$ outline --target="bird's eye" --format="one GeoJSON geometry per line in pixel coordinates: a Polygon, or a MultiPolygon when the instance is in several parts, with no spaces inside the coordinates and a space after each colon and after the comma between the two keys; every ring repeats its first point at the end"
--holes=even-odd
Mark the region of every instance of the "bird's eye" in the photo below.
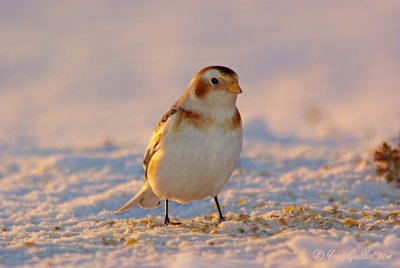
{"type": "Polygon", "coordinates": [[[219,83],[217,82],[219,82],[217,78],[212,78],[211,81],[211,83],[215,85],[219,83]]]}

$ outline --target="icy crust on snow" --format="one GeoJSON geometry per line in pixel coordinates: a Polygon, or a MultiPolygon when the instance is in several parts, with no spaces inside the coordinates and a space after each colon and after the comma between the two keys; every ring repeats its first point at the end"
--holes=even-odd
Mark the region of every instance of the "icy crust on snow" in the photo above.
{"type": "Polygon", "coordinates": [[[336,267],[352,266],[359,267],[372,266],[399,267],[400,232],[399,189],[376,178],[368,147],[335,147],[331,146],[262,144],[247,145],[230,181],[219,195],[227,221],[217,225],[216,209],[211,199],[203,200],[186,205],[171,203],[170,217],[183,223],[179,226],[163,226],[163,207],[151,210],[136,208],[126,214],[116,215],[112,212],[131,197],[143,185],[142,154],[136,151],[117,148],[100,148],[75,150],[5,149],[0,157],[0,263],[4,266],[39,267],[48,266],[157,267],[161,266],[192,267],[202,267],[213,264],[223,267],[241,267],[250,265],[256,267],[279,265],[305,267],[315,266],[336,267]]]}

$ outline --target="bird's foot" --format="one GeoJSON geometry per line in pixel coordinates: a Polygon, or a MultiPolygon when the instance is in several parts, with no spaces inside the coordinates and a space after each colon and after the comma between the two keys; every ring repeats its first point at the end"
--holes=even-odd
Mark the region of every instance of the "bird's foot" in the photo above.
{"type": "Polygon", "coordinates": [[[171,222],[170,220],[170,222],[166,224],[164,223],[166,225],[182,225],[182,223],[180,222],[171,222]]]}
{"type": "Polygon", "coordinates": [[[219,224],[223,222],[227,220],[223,217],[220,217],[218,221],[218,225],[219,224]]]}
{"type": "Polygon", "coordinates": [[[169,218],[165,218],[164,223],[164,225],[168,225],[166,226],[171,225],[180,225],[183,223],[179,222],[175,222],[171,221],[170,220],[169,218]]]}

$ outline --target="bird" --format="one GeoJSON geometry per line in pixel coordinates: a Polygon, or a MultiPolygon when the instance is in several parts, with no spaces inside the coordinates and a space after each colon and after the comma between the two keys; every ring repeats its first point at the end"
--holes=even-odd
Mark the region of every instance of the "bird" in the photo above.
{"type": "Polygon", "coordinates": [[[143,163],[145,182],[143,186],[137,194],[125,204],[115,211],[118,215],[136,206],[146,209],[158,207],[164,199],[164,225],[181,224],[171,221],[168,214],[168,202],[172,201],[183,204],[209,197],[213,198],[217,207],[219,216],[218,223],[225,221],[218,199],[218,194],[230,178],[239,158],[242,147],[242,121],[236,102],[238,94],[242,93],[238,80],[238,76],[232,69],[222,66],[209,66],[202,69],[195,74],[181,96],[175,103],[162,117],[153,132],[145,152],[143,163]]]}

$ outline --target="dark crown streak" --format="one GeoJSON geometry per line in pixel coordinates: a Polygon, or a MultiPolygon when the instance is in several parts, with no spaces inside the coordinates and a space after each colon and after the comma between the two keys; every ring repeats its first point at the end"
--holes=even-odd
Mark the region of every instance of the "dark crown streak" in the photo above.
{"type": "Polygon", "coordinates": [[[221,72],[222,73],[232,76],[237,76],[237,74],[231,69],[227,67],[221,66],[208,66],[199,71],[198,74],[201,74],[211,69],[215,69],[221,72]]]}

